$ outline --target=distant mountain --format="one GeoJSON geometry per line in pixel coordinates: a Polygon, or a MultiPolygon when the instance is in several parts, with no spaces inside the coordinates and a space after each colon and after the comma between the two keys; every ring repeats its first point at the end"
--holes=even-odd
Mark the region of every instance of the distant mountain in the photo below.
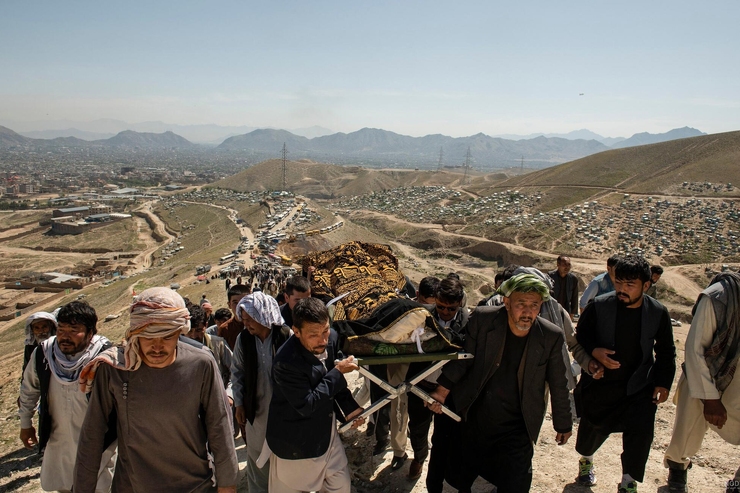
{"type": "Polygon", "coordinates": [[[606,146],[593,140],[573,140],[539,137],[528,140],[516,141],[491,137],[481,133],[468,137],[455,138],[438,134],[421,137],[411,137],[380,129],[364,128],[352,133],[336,133],[331,135],[307,139],[283,130],[259,130],[227,139],[216,149],[233,151],[238,150],[275,155],[285,142],[290,153],[291,159],[308,158],[325,161],[382,162],[392,164],[417,164],[428,168],[438,166],[440,147],[444,153],[443,165],[461,167],[470,146],[474,167],[485,168],[504,168],[521,166],[523,159],[525,167],[545,167],[606,150],[606,146]]]}
{"type": "Polygon", "coordinates": [[[114,133],[91,132],[73,128],[65,128],[67,129],[34,131],[20,132],[23,136],[34,139],[51,139],[71,137],[87,141],[91,141],[105,139],[112,137],[116,134],[114,133]]]}
{"type": "Polygon", "coordinates": [[[28,145],[30,139],[26,138],[10,129],[4,126],[0,126],[0,146],[7,147],[28,145]]]}
{"type": "Polygon", "coordinates": [[[496,135],[496,137],[512,140],[527,140],[542,136],[549,138],[562,138],[570,140],[577,140],[581,139],[586,140],[595,140],[602,143],[607,146],[609,146],[626,139],[623,137],[604,137],[587,129],[582,129],[569,132],[564,134],[560,133],[548,133],[550,134],[539,133],[524,135],[510,134],[496,135]]]}
{"type": "Polygon", "coordinates": [[[636,134],[631,137],[613,145],[611,147],[615,149],[658,143],[679,139],[700,136],[706,134],[694,128],[688,127],[684,127],[682,128],[674,129],[662,134],[651,134],[646,132],[636,134]]]}
{"type": "Polygon", "coordinates": [[[113,137],[107,139],[95,141],[94,144],[101,144],[110,147],[126,147],[148,149],[187,148],[191,148],[196,145],[186,139],[170,131],[162,133],[144,133],[127,130],[119,133],[113,137]]]}
{"type": "Polygon", "coordinates": [[[329,129],[319,126],[313,126],[309,127],[301,128],[289,130],[291,133],[311,139],[312,138],[324,136],[333,134],[335,132],[329,129]]]}

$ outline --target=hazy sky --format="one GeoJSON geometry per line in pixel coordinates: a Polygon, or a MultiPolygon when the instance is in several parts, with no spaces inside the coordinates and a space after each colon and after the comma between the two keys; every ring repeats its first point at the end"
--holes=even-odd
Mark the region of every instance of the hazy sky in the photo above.
{"type": "Polygon", "coordinates": [[[319,125],[344,133],[371,126],[414,136],[436,133],[451,135],[557,132],[586,128],[606,136],[629,136],[638,131],[661,132],[687,125],[711,133],[740,129],[740,0],[696,1],[490,1],[260,1],[65,1],[1,0],[0,5],[0,119],[26,121],[66,119],[84,121],[108,117],[133,122],[156,120],[180,124],[208,123],[292,128],[319,125]]]}

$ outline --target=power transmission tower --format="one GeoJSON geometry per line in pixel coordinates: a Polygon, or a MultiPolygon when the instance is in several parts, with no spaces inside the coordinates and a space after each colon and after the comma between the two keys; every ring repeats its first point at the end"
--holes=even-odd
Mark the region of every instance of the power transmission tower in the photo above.
{"type": "Polygon", "coordinates": [[[523,172],[524,165],[524,161],[523,156],[522,154],[521,163],[521,172],[523,172]]]}
{"type": "Polygon", "coordinates": [[[438,171],[441,171],[443,167],[443,158],[444,154],[443,151],[443,147],[440,147],[439,159],[438,166],[438,171]]]}
{"type": "Polygon", "coordinates": [[[471,158],[471,154],[470,147],[468,147],[464,166],[464,175],[462,184],[465,185],[467,181],[469,169],[470,167],[471,158]]]}
{"type": "Polygon", "coordinates": [[[282,150],[282,190],[287,190],[286,173],[287,164],[286,166],[288,150],[287,152],[287,150],[286,143],[284,143],[282,150]]]}

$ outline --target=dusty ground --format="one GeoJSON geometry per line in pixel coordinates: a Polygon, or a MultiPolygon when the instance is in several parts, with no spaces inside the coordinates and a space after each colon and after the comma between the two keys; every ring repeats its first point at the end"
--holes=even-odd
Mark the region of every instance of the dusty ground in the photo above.
{"type": "MultiPolygon", "coordinates": [[[[533,492],[613,492],[621,476],[619,457],[622,449],[619,435],[612,436],[595,456],[599,484],[592,488],[581,488],[573,484],[576,475],[578,456],[574,450],[575,436],[564,446],[554,444],[554,431],[546,420],[543,426],[539,444],[535,448],[533,492]]],[[[21,357],[17,354],[0,362],[0,436],[0,493],[5,491],[40,492],[38,478],[40,462],[35,454],[22,448],[18,439],[18,423],[15,402],[20,374],[21,357]]],[[[354,491],[359,493],[392,492],[425,492],[423,479],[414,482],[406,480],[409,461],[397,472],[390,469],[392,454],[389,450],[383,455],[372,457],[373,439],[364,436],[364,426],[359,430],[349,432],[343,437],[353,473],[354,491]]],[[[740,462],[740,450],[729,445],[712,432],[708,432],[701,452],[694,459],[695,466],[690,472],[689,481],[693,492],[722,492],[724,481],[732,476],[740,462]]],[[[468,287],[471,304],[483,295],[474,293],[486,280],[491,281],[495,270],[494,264],[464,265],[458,260],[450,258],[430,258],[423,252],[398,243],[393,245],[398,253],[404,270],[416,281],[425,275],[457,271],[470,282],[468,287]]],[[[670,440],[675,409],[670,402],[659,407],[656,423],[656,433],[644,483],[639,490],[666,492],[665,483],[666,471],[662,466],[662,455],[670,440]]],[[[690,309],[680,300],[695,299],[703,274],[697,266],[692,272],[682,268],[669,268],[663,279],[664,289],[670,292],[670,307],[672,312],[682,313],[690,309]]],[[[603,261],[573,259],[574,269],[588,276],[603,270],[603,261]]],[[[679,364],[683,359],[683,345],[688,328],[687,324],[674,330],[679,352],[679,364]]],[[[208,296],[218,304],[225,300],[213,282],[208,288],[208,296]]],[[[474,488],[474,492],[488,492],[492,487],[480,479],[474,488]]],[[[244,448],[242,444],[236,449],[241,461],[245,460],[244,448]]],[[[147,242],[146,254],[151,253],[158,245],[147,242]]],[[[247,491],[243,478],[238,491],[247,491]]],[[[355,387],[359,384],[354,373],[351,384],[355,387]]],[[[545,252],[537,252],[544,257],[553,257],[545,252]]],[[[410,457],[413,453],[409,443],[407,450],[410,457]]],[[[6,249],[6,255],[13,256],[14,252],[6,249]]]]}

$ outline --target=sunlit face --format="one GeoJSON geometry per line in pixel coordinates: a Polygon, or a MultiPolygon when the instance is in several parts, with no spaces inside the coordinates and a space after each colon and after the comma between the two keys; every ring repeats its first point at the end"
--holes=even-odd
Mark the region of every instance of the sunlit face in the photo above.
{"type": "Polygon", "coordinates": [[[330,333],[329,321],[321,323],[304,322],[302,328],[293,327],[294,333],[304,347],[313,354],[318,355],[324,352],[327,346],[330,333]]]}
{"type": "Polygon", "coordinates": [[[311,295],[311,291],[309,290],[305,292],[301,292],[297,290],[294,290],[292,295],[285,293],[284,294],[286,302],[291,310],[292,311],[297,301],[301,299],[309,298],[311,295]]]}
{"type": "Polygon", "coordinates": [[[560,262],[557,263],[557,270],[560,277],[565,277],[571,270],[571,263],[570,258],[566,257],[563,257],[560,262]]]}
{"type": "Polygon", "coordinates": [[[49,320],[44,319],[40,319],[32,322],[30,326],[32,332],[36,343],[40,343],[49,338],[55,325],[49,320]]]}
{"type": "Polygon", "coordinates": [[[241,300],[245,295],[237,294],[231,296],[228,301],[228,306],[232,312],[232,313],[236,313],[236,308],[239,303],[241,300]]]}
{"type": "Polygon", "coordinates": [[[514,292],[508,297],[504,297],[504,304],[507,311],[509,326],[511,331],[516,335],[523,336],[529,331],[540,311],[542,303],[542,297],[539,293],[533,292],[514,292]]]}
{"type": "Polygon", "coordinates": [[[153,338],[149,338],[139,337],[139,345],[140,355],[144,363],[148,366],[154,368],[163,368],[168,366],[174,362],[176,357],[176,348],[180,332],[179,330],[165,337],[153,338]]]}
{"type": "Polygon", "coordinates": [[[649,288],[649,282],[643,282],[639,279],[615,279],[615,289],[618,300],[621,304],[629,308],[634,308],[641,305],[644,291],[649,288]]]}
{"type": "Polygon", "coordinates": [[[88,332],[84,324],[71,324],[59,322],[56,333],[57,338],[56,342],[63,354],[68,355],[74,355],[83,351],[87,348],[93,336],[92,330],[88,332]]]}
{"type": "Polygon", "coordinates": [[[661,278],[661,274],[656,273],[652,273],[651,276],[651,280],[652,284],[656,284],[660,279],[661,278]]]}
{"type": "Polygon", "coordinates": [[[445,322],[452,320],[455,316],[461,305],[461,301],[453,302],[451,303],[447,301],[440,299],[435,299],[435,305],[437,313],[439,319],[445,322]]]}
{"type": "Polygon", "coordinates": [[[205,339],[205,322],[200,322],[190,326],[192,327],[186,336],[201,343],[203,343],[205,339]]]}

